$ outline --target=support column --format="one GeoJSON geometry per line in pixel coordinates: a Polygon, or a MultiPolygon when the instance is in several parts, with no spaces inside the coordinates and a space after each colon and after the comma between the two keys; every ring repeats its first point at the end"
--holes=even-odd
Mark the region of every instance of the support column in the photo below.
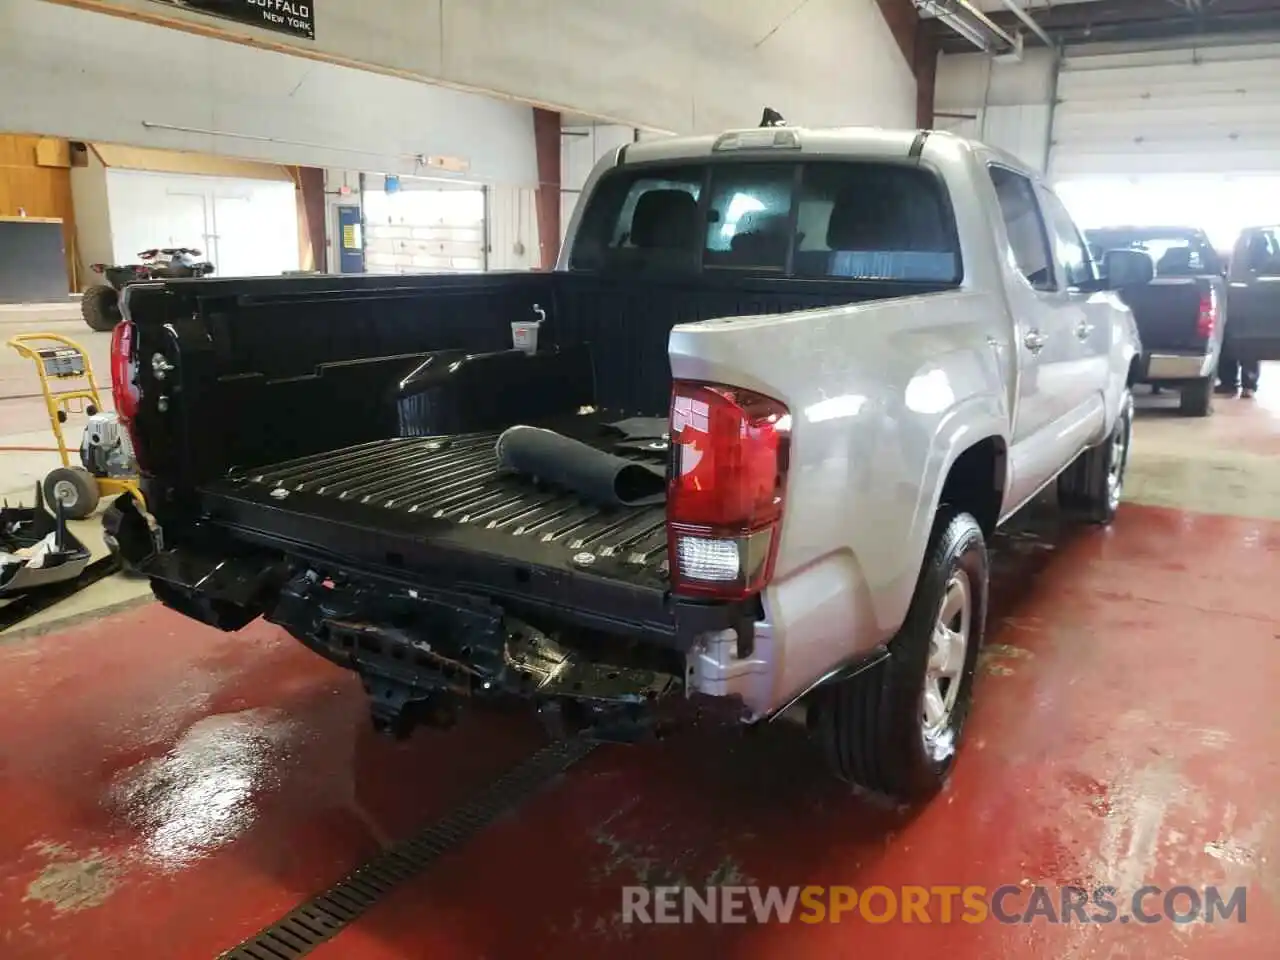
{"type": "Polygon", "coordinates": [[[320,168],[298,166],[294,168],[299,226],[300,258],[300,269],[327,272],[328,253],[325,213],[324,172],[320,168]]]}
{"type": "Polygon", "coordinates": [[[554,268],[559,251],[561,234],[560,217],[561,173],[561,113],[533,107],[535,146],[538,181],[536,196],[536,207],[541,269],[550,270],[554,268]]]}
{"type": "Polygon", "coordinates": [[[935,30],[929,29],[922,23],[916,31],[914,44],[913,69],[917,85],[917,126],[922,129],[932,128],[934,124],[937,63],[939,54],[937,34],[935,30]]]}
{"type": "Polygon", "coordinates": [[[911,0],[877,0],[878,7],[900,51],[916,80],[917,88],[917,127],[928,128],[932,126],[934,111],[934,87],[936,79],[937,43],[935,34],[921,19],[917,10],[911,0]]]}

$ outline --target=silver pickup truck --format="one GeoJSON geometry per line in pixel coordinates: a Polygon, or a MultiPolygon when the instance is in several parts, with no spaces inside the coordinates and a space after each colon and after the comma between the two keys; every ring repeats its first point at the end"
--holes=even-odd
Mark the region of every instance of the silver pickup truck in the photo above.
{"type": "Polygon", "coordinates": [[[987,539],[1001,522],[1055,481],[1063,506],[1090,522],[1109,523],[1121,499],[1140,346],[1131,314],[1112,290],[1151,279],[1151,259],[1136,251],[1107,251],[1104,283],[1062,204],[1038,177],[1006,154],[942,133],[776,127],[631,144],[599,163],[573,218],[558,270],[544,274],[165,281],[128,287],[113,344],[114,396],[145,472],[144,501],[122,497],[106,516],[108,539],[171,608],[229,631],[261,615],[363,679],[378,726],[400,735],[418,723],[447,723],[461,704],[523,696],[558,723],[615,733],[691,698],[726,709],[740,723],[802,713],[841,776],[902,799],[928,798],[949,773],[968,711],[987,609],[987,539]],[[536,467],[507,458],[519,441],[547,441],[536,467]]]}

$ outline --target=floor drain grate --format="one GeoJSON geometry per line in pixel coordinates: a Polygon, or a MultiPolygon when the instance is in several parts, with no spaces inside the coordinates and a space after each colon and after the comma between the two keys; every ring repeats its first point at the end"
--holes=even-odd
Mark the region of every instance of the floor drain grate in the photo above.
{"type": "Polygon", "coordinates": [[[484,789],[481,793],[433,825],[381,852],[324,892],[303,903],[275,923],[221,955],[221,960],[290,960],[307,955],[370,909],[397,885],[423,871],[431,863],[534,794],[543,785],[587,756],[597,743],[585,738],[572,738],[547,745],[484,789]]]}

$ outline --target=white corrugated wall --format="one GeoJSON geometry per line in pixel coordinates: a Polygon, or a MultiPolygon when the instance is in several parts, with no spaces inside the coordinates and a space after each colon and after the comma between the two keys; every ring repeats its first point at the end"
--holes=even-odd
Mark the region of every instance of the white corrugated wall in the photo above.
{"type": "Polygon", "coordinates": [[[489,207],[487,214],[488,238],[488,269],[493,270],[526,270],[539,268],[541,263],[536,202],[536,187],[519,187],[502,185],[489,188],[488,194],[489,207]]]}
{"type": "Polygon", "coordinates": [[[979,140],[1011,153],[1039,171],[1045,167],[1054,63],[1053,55],[1047,50],[1028,50],[1021,61],[999,61],[982,54],[942,55],[939,60],[935,90],[936,127],[979,140]]]}
{"type": "Polygon", "coordinates": [[[1050,161],[1050,175],[1063,180],[1124,176],[1280,173],[1280,42],[1111,53],[1068,52],[1059,75],[1050,161]]]}

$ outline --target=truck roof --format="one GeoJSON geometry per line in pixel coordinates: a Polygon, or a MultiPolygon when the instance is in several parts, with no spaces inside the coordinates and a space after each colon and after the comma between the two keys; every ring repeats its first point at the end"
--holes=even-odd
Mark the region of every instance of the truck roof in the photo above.
{"type": "Polygon", "coordinates": [[[1204,228],[1182,225],[1152,225],[1115,224],[1091,228],[1084,231],[1090,234],[1099,233],[1132,233],[1157,237],[1175,236],[1189,234],[1206,234],[1204,228]]]}
{"type": "Polygon", "coordinates": [[[705,159],[713,156],[749,151],[755,155],[766,155],[773,150],[791,150],[797,141],[802,155],[859,158],[903,159],[918,154],[925,146],[944,141],[956,154],[981,148],[1000,157],[1002,162],[1038,180],[1039,174],[1012,155],[946,131],[860,127],[813,128],[786,126],[734,129],[711,135],[662,137],[638,141],[622,147],[617,163],[625,164],[705,159]],[[782,139],[776,143],[770,143],[771,135],[782,139]]]}

